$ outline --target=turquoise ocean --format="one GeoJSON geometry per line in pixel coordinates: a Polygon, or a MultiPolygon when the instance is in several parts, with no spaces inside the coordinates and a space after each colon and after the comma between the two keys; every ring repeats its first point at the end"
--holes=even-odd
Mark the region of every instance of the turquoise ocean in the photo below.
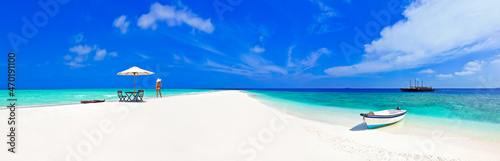
{"type": "MultiPolygon", "coordinates": [[[[435,92],[414,93],[410,92],[402,92],[398,89],[240,89],[264,103],[274,108],[302,118],[337,125],[345,126],[354,131],[366,130],[363,124],[362,117],[358,114],[373,111],[400,108],[408,111],[406,117],[400,123],[377,129],[385,132],[430,136],[440,133],[446,136],[461,136],[480,139],[495,140],[500,140],[500,89],[439,89],[435,92]]],[[[117,101],[117,90],[132,91],[134,89],[39,89],[35,90],[16,90],[17,106],[23,107],[44,106],[49,106],[61,104],[77,104],[80,100],[99,99],[106,99],[106,101],[117,101]]],[[[218,91],[210,89],[162,89],[162,96],[168,96],[201,92],[218,91]]],[[[156,97],[155,89],[145,89],[145,97],[156,97]]],[[[0,99],[7,101],[9,90],[0,90],[5,94],[0,95],[0,99]]],[[[5,109],[9,102],[3,100],[1,109],[5,109]]]]}
{"type": "Polygon", "coordinates": [[[386,132],[428,136],[435,137],[435,135],[455,137],[455,136],[500,141],[500,89],[439,89],[435,92],[401,92],[400,89],[268,89],[264,90],[246,90],[250,95],[273,107],[291,114],[307,119],[349,127],[353,131],[367,130],[363,122],[362,117],[358,114],[373,111],[377,111],[389,109],[396,109],[398,105],[402,109],[407,110],[407,116],[397,124],[377,129],[386,132]]]}
{"type": "MultiPolygon", "coordinates": [[[[131,92],[135,90],[131,89],[36,89],[34,90],[15,90],[15,95],[16,96],[12,97],[17,99],[16,106],[30,106],[37,105],[42,106],[62,104],[80,103],[81,100],[104,99],[107,101],[113,101],[118,100],[117,93],[118,90],[125,92],[131,92]]],[[[199,89],[162,89],[162,96],[167,96],[200,92],[212,91],[213,90],[199,89]]],[[[1,106],[4,107],[10,103],[4,100],[6,100],[11,98],[9,95],[9,90],[0,90],[2,94],[0,96],[2,102],[1,106]]],[[[156,97],[156,89],[145,89],[144,97],[156,97]]]]}

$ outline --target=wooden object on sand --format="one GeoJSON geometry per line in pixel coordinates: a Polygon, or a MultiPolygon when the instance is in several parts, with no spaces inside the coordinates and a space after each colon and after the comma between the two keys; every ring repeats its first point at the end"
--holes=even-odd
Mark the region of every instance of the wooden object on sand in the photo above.
{"type": "Polygon", "coordinates": [[[86,103],[94,103],[105,102],[105,99],[100,99],[96,100],[81,100],[81,103],[85,104],[86,103]]]}

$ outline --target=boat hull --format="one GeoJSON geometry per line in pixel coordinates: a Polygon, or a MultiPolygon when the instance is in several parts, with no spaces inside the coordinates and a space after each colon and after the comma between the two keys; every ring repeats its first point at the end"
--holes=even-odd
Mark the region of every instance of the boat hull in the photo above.
{"type": "Polygon", "coordinates": [[[412,88],[402,88],[399,90],[406,92],[435,92],[435,89],[433,88],[431,89],[429,88],[420,89],[416,88],[418,89],[412,88]]]}
{"type": "Polygon", "coordinates": [[[376,128],[393,124],[398,122],[404,118],[406,114],[406,112],[400,115],[388,117],[375,117],[367,116],[363,117],[364,121],[368,128],[372,129],[376,128]]]}

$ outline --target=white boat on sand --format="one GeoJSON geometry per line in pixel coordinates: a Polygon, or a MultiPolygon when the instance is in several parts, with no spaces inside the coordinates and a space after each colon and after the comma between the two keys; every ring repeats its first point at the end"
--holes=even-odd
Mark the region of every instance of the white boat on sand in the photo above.
{"type": "Polygon", "coordinates": [[[401,120],[405,117],[406,113],[406,110],[394,110],[390,109],[392,110],[386,110],[374,112],[370,111],[369,113],[362,113],[359,115],[363,116],[363,119],[368,128],[372,129],[377,127],[386,126],[397,122],[401,120]]]}

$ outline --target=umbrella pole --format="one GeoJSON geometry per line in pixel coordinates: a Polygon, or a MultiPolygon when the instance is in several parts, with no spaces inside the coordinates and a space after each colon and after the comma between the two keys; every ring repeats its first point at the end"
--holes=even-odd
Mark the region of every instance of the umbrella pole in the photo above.
{"type": "Polygon", "coordinates": [[[134,93],[135,91],[135,73],[134,75],[134,93]]]}

